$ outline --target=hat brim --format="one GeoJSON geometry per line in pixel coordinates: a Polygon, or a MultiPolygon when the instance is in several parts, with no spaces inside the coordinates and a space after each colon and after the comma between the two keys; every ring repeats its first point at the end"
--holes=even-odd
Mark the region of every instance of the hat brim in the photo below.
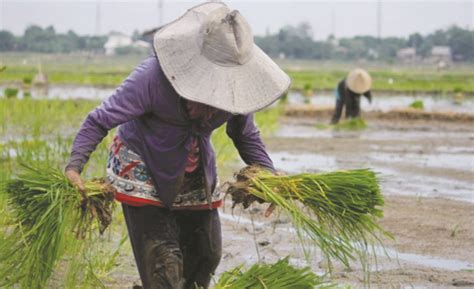
{"type": "Polygon", "coordinates": [[[202,17],[216,9],[222,8],[223,3],[205,3],[191,9],[180,18],[166,26],[156,33],[154,39],[154,47],[160,64],[166,76],[178,94],[189,100],[206,104],[236,114],[245,114],[261,110],[276,101],[289,88],[291,81],[287,74],[281,70],[276,63],[255,44],[253,54],[249,61],[242,65],[232,66],[225,66],[212,62],[200,53],[201,49],[198,38],[201,26],[196,24],[202,22],[202,17]]]}

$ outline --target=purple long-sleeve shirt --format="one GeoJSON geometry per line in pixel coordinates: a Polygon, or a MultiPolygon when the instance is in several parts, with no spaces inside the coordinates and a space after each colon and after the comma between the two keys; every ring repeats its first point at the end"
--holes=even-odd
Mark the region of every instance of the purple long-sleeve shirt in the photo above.
{"type": "Polygon", "coordinates": [[[257,164],[274,170],[273,164],[266,151],[258,130],[253,121],[253,114],[245,115],[236,115],[220,110],[216,112],[206,125],[198,125],[190,120],[182,105],[182,99],[173,88],[164,74],[156,57],[151,55],[138,66],[112,95],[88,115],[75,138],[70,159],[66,169],[74,169],[81,172],[91,153],[112,128],[119,126],[118,135],[129,148],[140,155],[147,167],[151,176],[159,197],[166,206],[170,207],[174,201],[183,176],[187,158],[193,135],[198,136],[201,155],[201,163],[204,170],[207,192],[215,189],[217,176],[215,156],[210,139],[213,130],[227,122],[226,131],[246,164],[257,164]]]}

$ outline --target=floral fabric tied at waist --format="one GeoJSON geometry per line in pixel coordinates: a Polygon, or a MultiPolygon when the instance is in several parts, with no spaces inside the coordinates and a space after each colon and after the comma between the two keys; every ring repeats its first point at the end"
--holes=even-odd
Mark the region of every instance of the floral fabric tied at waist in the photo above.
{"type": "MultiPolygon", "coordinates": [[[[139,206],[152,205],[161,207],[165,207],[157,195],[157,194],[145,164],[141,159],[139,155],[127,148],[120,138],[116,136],[110,148],[107,166],[107,178],[117,191],[116,194],[116,199],[120,202],[133,206],[139,206]]],[[[178,195],[173,205],[173,209],[193,209],[197,210],[204,209],[209,209],[209,206],[205,190],[198,170],[192,173],[185,175],[184,188],[178,195]]],[[[212,202],[211,207],[216,208],[222,206],[222,195],[217,188],[212,194],[212,202]]]]}

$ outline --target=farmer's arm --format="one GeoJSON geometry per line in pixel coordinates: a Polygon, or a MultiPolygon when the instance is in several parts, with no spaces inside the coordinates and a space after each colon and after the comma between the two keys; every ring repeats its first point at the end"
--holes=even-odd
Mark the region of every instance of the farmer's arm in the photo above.
{"type": "Polygon", "coordinates": [[[156,61],[150,58],[140,64],[128,77],[115,92],[115,93],[89,114],[78,132],[73,144],[71,156],[65,171],[73,170],[79,173],[81,172],[90,155],[101,141],[107,135],[108,131],[121,124],[145,114],[151,108],[151,91],[153,88],[153,80],[158,79],[156,61]]]}
{"type": "Polygon", "coordinates": [[[345,93],[345,86],[344,81],[341,81],[338,85],[337,89],[336,90],[336,106],[331,120],[331,124],[337,124],[339,121],[341,117],[344,105],[345,93]]]}
{"type": "Polygon", "coordinates": [[[258,128],[255,126],[253,114],[247,115],[237,115],[231,118],[227,123],[226,131],[228,135],[232,140],[242,159],[247,165],[259,165],[269,169],[275,171],[272,161],[267,153],[259,132],[258,128]]]}
{"type": "Polygon", "coordinates": [[[370,90],[366,92],[363,94],[368,100],[370,104],[372,101],[372,95],[370,90]]]}

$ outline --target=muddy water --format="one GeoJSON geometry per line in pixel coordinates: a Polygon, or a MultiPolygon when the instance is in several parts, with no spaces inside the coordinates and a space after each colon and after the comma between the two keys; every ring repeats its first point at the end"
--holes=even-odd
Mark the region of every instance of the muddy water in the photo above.
{"type": "MultiPolygon", "coordinates": [[[[362,109],[368,111],[374,110],[387,111],[394,108],[404,108],[408,106],[415,100],[422,100],[426,111],[448,111],[470,113],[474,113],[474,98],[467,96],[461,104],[456,104],[451,96],[444,96],[422,95],[418,96],[396,95],[375,95],[371,104],[364,98],[361,102],[362,109]]],[[[71,99],[76,99],[80,98],[87,99],[97,99],[102,100],[110,96],[116,89],[112,87],[83,86],[73,85],[51,85],[47,87],[38,88],[32,87],[30,92],[33,98],[48,98],[71,99]]],[[[309,99],[309,103],[319,106],[333,106],[335,101],[334,96],[329,94],[317,94],[309,99]]],[[[294,104],[301,104],[307,102],[306,98],[297,92],[291,92],[288,97],[289,103],[294,104]]],[[[0,95],[2,95],[6,85],[0,85],[0,95]]],[[[22,97],[23,93],[21,91],[18,97],[22,97]]]]}
{"type": "Polygon", "coordinates": [[[389,194],[435,197],[445,197],[463,201],[474,202],[474,133],[469,131],[407,130],[391,130],[387,128],[369,128],[361,132],[334,132],[330,130],[320,130],[311,125],[290,123],[283,125],[276,135],[270,142],[270,154],[277,167],[291,173],[297,173],[303,171],[324,171],[366,167],[371,168],[380,173],[384,193],[389,194]]]}
{"type": "MultiPolygon", "coordinates": [[[[386,252],[377,247],[378,265],[371,268],[374,288],[456,288],[461,284],[467,288],[474,288],[474,255],[471,250],[474,239],[474,189],[473,185],[474,167],[474,128],[469,125],[453,126],[443,124],[399,122],[395,125],[387,122],[369,123],[369,128],[360,132],[335,132],[314,127],[315,119],[283,119],[279,130],[274,136],[266,139],[266,145],[276,167],[289,173],[316,172],[365,167],[379,171],[386,202],[385,216],[381,221],[382,226],[395,235],[395,240],[385,240],[386,252]]],[[[218,274],[236,264],[250,264],[257,261],[272,262],[288,254],[295,265],[308,265],[307,261],[298,246],[298,241],[287,219],[277,216],[270,218],[261,217],[267,206],[261,205],[245,212],[225,210],[221,215],[224,239],[224,258],[218,269],[218,274]]],[[[352,288],[365,288],[361,278],[362,274],[360,266],[354,263],[349,271],[336,266],[335,275],[337,283],[351,284],[352,288]]],[[[327,271],[320,253],[316,251],[310,263],[314,272],[322,273],[327,271]]]]}
{"type": "MultiPolygon", "coordinates": [[[[421,95],[417,96],[397,95],[380,95],[374,94],[373,99],[371,104],[366,98],[362,98],[361,105],[362,109],[366,111],[387,111],[396,108],[406,108],[417,99],[423,101],[425,111],[448,111],[468,113],[474,113],[474,98],[465,98],[461,104],[457,104],[451,96],[443,96],[421,95]]],[[[289,103],[294,104],[310,103],[317,106],[334,106],[335,102],[335,96],[328,94],[317,94],[309,98],[307,98],[296,92],[291,92],[288,97],[289,103]]]]}
{"type": "MultiPolygon", "coordinates": [[[[474,269],[474,264],[463,260],[449,259],[427,255],[416,254],[412,253],[403,253],[396,250],[388,248],[376,247],[374,250],[378,256],[384,256],[393,260],[404,261],[424,266],[453,271],[474,269]]],[[[274,228],[272,233],[283,234],[291,234],[289,238],[297,242],[295,232],[289,225],[284,226],[280,225],[276,226],[269,221],[253,220],[251,214],[250,217],[238,215],[234,215],[227,213],[221,213],[220,216],[221,220],[229,224],[230,227],[242,226],[246,227],[248,232],[258,235],[263,234],[264,230],[263,228],[274,228]]],[[[257,249],[253,250],[249,250],[243,257],[251,260],[258,259],[257,249]]],[[[249,238],[237,235],[233,235],[226,241],[239,242],[245,241],[249,238]]],[[[278,242],[280,248],[290,251],[294,251],[295,248],[294,244],[288,243],[281,244],[278,242]]],[[[307,260],[300,256],[300,258],[296,258],[296,262],[302,262],[301,266],[307,264],[307,260]]]]}
{"type": "MultiPolygon", "coordinates": [[[[91,86],[60,85],[51,85],[47,87],[32,87],[30,90],[31,95],[33,98],[66,99],[81,99],[102,100],[110,96],[115,90],[115,88],[103,88],[91,86]]],[[[0,86],[0,95],[3,95],[3,92],[6,86],[0,86]]],[[[23,97],[23,93],[20,88],[19,97],[23,97]]]]}

